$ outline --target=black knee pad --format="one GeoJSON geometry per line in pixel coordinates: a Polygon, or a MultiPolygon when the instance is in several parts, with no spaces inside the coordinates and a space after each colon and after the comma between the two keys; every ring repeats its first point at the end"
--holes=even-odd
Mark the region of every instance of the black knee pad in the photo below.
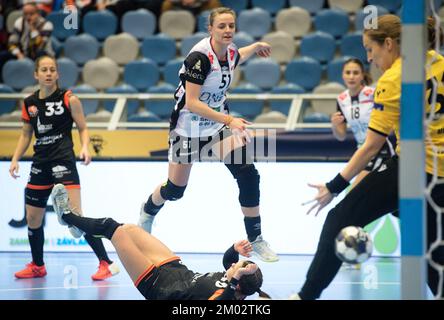
{"type": "Polygon", "coordinates": [[[51,192],[51,189],[42,190],[38,190],[27,188],[25,190],[25,203],[32,206],[42,208],[46,208],[47,202],[51,192]]]}
{"type": "Polygon", "coordinates": [[[226,167],[229,169],[233,176],[237,181],[239,189],[239,201],[242,207],[255,207],[259,205],[260,193],[259,187],[260,181],[260,176],[254,165],[255,164],[226,164],[226,167]]]}
{"type": "Polygon", "coordinates": [[[161,197],[166,200],[173,201],[175,201],[183,197],[184,192],[186,188],[186,186],[178,186],[174,184],[169,180],[161,187],[160,191],[161,197]]]}

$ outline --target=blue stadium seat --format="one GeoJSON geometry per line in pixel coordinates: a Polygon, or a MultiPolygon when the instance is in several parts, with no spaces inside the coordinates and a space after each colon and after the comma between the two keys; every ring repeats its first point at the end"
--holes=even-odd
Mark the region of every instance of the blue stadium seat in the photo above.
{"type": "Polygon", "coordinates": [[[241,11],[247,9],[249,0],[220,0],[220,1],[224,7],[227,7],[233,9],[237,14],[241,11]]]}
{"type": "Polygon", "coordinates": [[[100,46],[97,40],[92,36],[88,34],[79,34],[81,35],[72,36],[68,38],[65,42],[64,47],[64,55],[77,63],[77,64],[82,65],[88,61],[96,58],[99,52],[99,48],[100,46]]]}
{"type": "MultiPolygon", "coordinates": [[[[230,99],[228,103],[229,110],[237,113],[248,120],[252,120],[262,112],[264,105],[264,101],[254,99],[250,100],[238,100],[230,99]]],[[[263,91],[258,87],[251,84],[245,84],[236,87],[229,92],[233,94],[259,94],[263,91]]]]}
{"type": "MultiPolygon", "coordinates": [[[[81,99],[84,113],[86,115],[88,115],[96,112],[99,104],[99,100],[87,99],[81,99]]],[[[85,84],[81,84],[83,85],[76,86],[69,89],[75,94],[78,93],[97,93],[97,90],[93,87],[89,85],[85,84]]]]}
{"type": "Polygon", "coordinates": [[[261,8],[269,12],[273,15],[275,15],[279,10],[283,9],[286,5],[286,0],[272,0],[274,1],[266,0],[252,0],[252,7],[256,7],[261,8]]]}
{"type": "Polygon", "coordinates": [[[367,1],[368,5],[374,5],[383,7],[389,11],[393,13],[397,11],[400,7],[402,2],[402,0],[369,0],[367,1]]]}
{"type": "Polygon", "coordinates": [[[324,4],[324,0],[289,0],[289,6],[292,7],[300,7],[306,10],[312,14],[312,15],[321,10],[324,4]]]}
{"type": "Polygon", "coordinates": [[[358,31],[350,34],[345,35],[342,39],[340,45],[340,51],[343,56],[350,56],[355,57],[361,60],[365,64],[367,64],[367,54],[362,42],[362,32],[358,31]]]}
{"type": "Polygon", "coordinates": [[[145,91],[150,87],[156,85],[159,80],[160,76],[159,70],[155,62],[149,59],[144,58],[144,59],[128,63],[125,67],[123,76],[124,82],[131,85],[140,91],[145,91]]]}
{"type": "Polygon", "coordinates": [[[236,32],[234,36],[233,41],[239,49],[240,48],[253,44],[251,43],[254,43],[254,39],[252,36],[245,32],[239,31],[241,32],[236,32]]]}
{"type": "MultiPolygon", "coordinates": [[[[137,88],[136,90],[133,86],[126,84],[121,84],[121,85],[105,89],[105,93],[128,93],[126,94],[138,93],[137,88]]],[[[127,115],[129,116],[136,113],[139,106],[139,102],[136,98],[135,100],[128,100],[126,101],[126,105],[127,115]]],[[[117,100],[105,100],[104,103],[104,109],[113,112],[114,107],[117,100]]]]}
{"type": "Polygon", "coordinates": [[[176,87],[179,83],[179,78],[178,73],[183,63],[183,59],[178,59],[172,60],[166,63],[165,68],[164,66],[163,77],[165,82],[170,84],[176,87]]]}
{"type": "MultiPolygon", "coordinates": [[[[356,13],[355,22],[355,27],[356,31],[359,31],[364,29],[364,25],[363,24],[365,19],[369,14],[369,12],[365,13],[363,8],[356,13]]],[[[377,16],[380,16],[385,15],[389,13],[389,11],[383,7],[377,6],[377,16]]]]}
{"type": "Polygon", "coordinates": [[[150,93],[171,94],[171,100],[163,100],[149,99],[144,102],[145,108],[150,111],[157,115],[160,119],[166,120],[169,118],[174,106],[174,99],[173,94],[177,88],[170,84],[165,83],[165,84],[160,85],[149,88],[147,92],[150,93]]]}
{"type": "Polygon", "coordinates": [[[105,10],[100,11],[91,11],[86,14],[83,19],[83,31],[92,35],[97,39],[101,41],[107,37],[111,35],[116,33],[117,28],[118,24],[118,20],[116,16],[111,11],[105,10]]]}
{"type": "Polygon", "coordinates": [[[10,60],[5,63],[2,70],[2,77],[5,84],[11,87],[16,90],[21,90],[28,86],[34,85],[37,82],[34,78],[34,63],[30,58],[25,58],[20,60],[10,60]]]}
{"type": "Polygon", "coordinates": [[[306,56],[311,57],[323,63],[330,61],[333,57],[335,53],[336,47],[336,43],[334,38],[332,35],[322,32],[318,31],[307,35],[302,38],[300,45],[300,56],[306,56]]]}
{"type": "Polygon", "coordinates": [[[190,51],[194,46],[196,44],[203,39],[208,36],[208,33],[202,32],[198,32],[183,38],[181,42],[180,49],[180,53],[183,57],[187,56],[190,51]]]}
{"type": "Polygon", "coordinates": [[[318,60],[308,57],[301,57],[293,60],[288,63],[285,72],[285,79],[288,83],[292,83],[300,86],[309,91],[319,84],[321,80],[322,68],[318,60]]]}
{"type": "MultiPolygon", "coordinates": [[[[52,36],[53,36],[62,41],[63,41],[69,37],[75,35],[79,32],[79,27],[72,24],[72,28],[65,28],[65,20],[69,14],[66,14],[62,11],[53,11],[46,16],[46,19],[53,23],[53,27],[52,36]]],[[[69,15],[77,14],[77,23],[80,23],[80,15],[78,13],[70,12],[69,15]]],[[[70,16],[67,21],[72,23],[70,16]]]]}
{"type": "Polygon", "coordinates": [[[343,56],[341,57],[336,59],[329,62],[327,68],[327,77],[330,82],[336,82],[342,84],[344,84],[342,77],[342,72],[343,66],[345,62],[346,61],[352,57],[349,56],[343,56]]]}
{"type": "MultiPolygon", "coordinates": [[[[302,94],[306,92],[301,86],[295,84],[289,83],[285,85],[273,88],[270,93],[277,94],[302,94]]],[[[292,100],[274,100],[270,99],[270,109],[274,111],[278,111],[286,115],[288,115],[291,106],[292,100]]]]}
{"type": "Polygon", "coordinates": [[[270,13],[260,8],[254,8],[241,11],[239,15],[237,20],[238,30],[243,31],[249,34],[256,39],[261,37],[270,31],[272,24],[271,16],[270,13]]]}
{"type": "Polygon", "coordinates": [[[205,10],[200,13],[197,20],[197,32],[208,32],[208,19],[211,11],[209,10],[205,10]]]}
{"type": "Polygon", "coordinates": [[[67,88],[75,86],[77,82],[79,74],[79,69],[76,63],[70,59],[65,57],[64,57],[57,59],[57,63],[59,72],[59,78],[58,82],[60,87],[63,88],[67,88]]]}
{"type": "Polygon", "coordinates": [[[174,39],[165,34],[157,34],[143,39],[141,49],[143,57],[151,59],[158,64],[162,65],[175,58],[176,56],[176,44],[174,39]]]}
{"type": "MultiPolygon", "coordinates": [[[[13,111],[16,107],[17,105],[17,101],[13,99],[11,100],[2,100],[4,99],[0,100],[0,115],[9,113],[13,111]]],[[[0,83],[0,94],[7,93],[14,93],[14,91],[10,86],[0,83]]]]}
{"type": "Polygon", "coordinates": [[[121,23],[122,31],[129,33],[136,37],[138,40],[145,38],[154,34],[156,27],[156,23],[157,23],[155,15],[151,12],[147,10],[142,8],[137,10],[131,11],[126,12],[122,17],[121,23]]]}
{"type": "Polygon", "coordinates": [[[151,112],[146,110],[144,110],[139,113],[135,114],[134,114],[128,117],[128,122],[161,122],[161,120],[158,116],[151,112]]]}
{"type": "Polygon", "coordinates": [[[279,83],[280,77],[280,67],[278,63],[270,58],[266,59],[262,58],[257,58],[250,61],[244,68],[244,74],[246,81],[262,89],[271,89],[279,83]]]}
{"type": "Polygon", "coordinates": [[[54,52],[54,54],[56,58],[60,57],[61,54],[63,50],[63,46],[62,42],[55,37],[53,36],[51,36],[51,42],[52,48],[54,52]]]}
{"type": "Polygon", "coordinates": [[[314,23],[316,30],[328,33],[337,38],[342,36],[348,32],[350,25],[349,17],[347,13],[339,9],[324,9],[317,13],[314,19],[314,23]]]}

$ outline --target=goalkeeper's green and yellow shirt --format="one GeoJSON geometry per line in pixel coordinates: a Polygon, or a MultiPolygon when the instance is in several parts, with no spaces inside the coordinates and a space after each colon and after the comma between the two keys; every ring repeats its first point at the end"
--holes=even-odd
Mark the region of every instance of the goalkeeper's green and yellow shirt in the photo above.
{"type": "MultiPolygon", "coordinates": [[[[428,116],[431,110],[431,105],[433,93],[433,84],[432,79],[435,78],[438,84],[434,119],[428,124],[429,134],[425,141],[426,147],[426,173],[434,174],[434,160],[436,157],[437,170],[438,176],[444,177],[444,75],[444,57],[438,54],[434,50],[427,51],[427,62],[434,57],[435,60],[427,71],[426,98],[426,111],[428,116]],[[439,147],[434,151],[433,146],[439,147]]],[[[398,58],[392,65],[381,77],[378,81],[375,92],[374,107],[370,118],[369,129],[375,132],[387,136],[394,130],[397,140],[396,154],[400,155],[400,134],[399,130],[400,126],[401,77],[401,73],[402,67],[401,58],[398,58]]]]}

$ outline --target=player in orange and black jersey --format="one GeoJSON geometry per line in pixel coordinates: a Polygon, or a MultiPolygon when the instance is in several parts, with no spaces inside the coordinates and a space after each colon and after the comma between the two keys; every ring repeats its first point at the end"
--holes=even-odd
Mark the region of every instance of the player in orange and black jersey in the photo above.
{"type": "MultiPolygon", "coordinates": [[[[18,177],[19,166],[18,162],[28,148],[34,132],[36,138],[30,176],[25,190],[26,216],[28,224],[28,235],[33,260],[26,268],[14,274],[18,278],[29,278],[42,277],[46,275],[46,270],[43,259],[44,235],[42,221],[49,196],[54,185],[60,183],[65,184],[69,191],[72,206],[81,212],[80,182],[76,167],[76,163],[71,132],[74,121],[79,131],[82,146],[80,156],[86,166],[92,160],[88,150],[89,136],[80,100],[69,91],[61,90],[57,85],[58,74],[56,62],[52,57],[44,56],[36,60],[34,77],[39,81],[39,89],[30,96],[25,99],[22,109],[23,129],[10,166],[10,173],[13,178],[18,177]]],[[[90,244],[100,261],[99,270],[92,276],[93,280],[103,280],[119,272],[118,268],[108,257],[101,240],[86,236],[86,240],[90,244]]],[[[76,228],[70,228],[72,235],[78,236],[76,228]]]]}
{"type": "Polygon", "coordinates": [[[66,187],[58,183],[53,189],[51,197],[60,223],[75,226],[80,231],[93,236],[107,238],[112,242],[121,261],[138,290],[146,299],[155,300],[241,300],[257,292],[260,297],[271,298],[261,290],[263,279],[262,273],[257,264],[247,260],[239,261],[239,254],[249,257],[253,250],[252,244],[247,240],[238,241],[225,252],[223,262],[226,272],[198,273],[189,270],[171,250],[159,240],[138,226],[129,224],[121,224],[110,218],[93,219],[80,216],[68,207],[69,197],[66,187]]]}

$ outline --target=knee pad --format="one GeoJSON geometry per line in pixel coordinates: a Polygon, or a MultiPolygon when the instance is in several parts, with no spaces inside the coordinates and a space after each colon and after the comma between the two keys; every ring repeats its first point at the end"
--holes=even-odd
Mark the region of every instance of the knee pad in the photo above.
{"type": "Polygon", "coordinates": [[[259,187],[260,181],[260,176],[254,165],[255,164],[226,164],[226,167],[229,169],[233,176],[237,181],[239,189],[239,201],[242,207],[255,207],[259,205],[260,193],[259,187]]]}
{"type": "Polygon", "coordinates": [[[51,192],[51,189],[41,190],[26,188],[25,191],[25,203],[32,206],[42,208],[46,208],[47,203],[49,196],[51,192]]]}
{"type": "Polygon", "coordinates": [[[175,201],[183,197],[184,192],[186,188],[186,186],[178,186],[174,184],[169,180],[160,188],[160,193],[163,199],[171,201],[175,201]]]}

